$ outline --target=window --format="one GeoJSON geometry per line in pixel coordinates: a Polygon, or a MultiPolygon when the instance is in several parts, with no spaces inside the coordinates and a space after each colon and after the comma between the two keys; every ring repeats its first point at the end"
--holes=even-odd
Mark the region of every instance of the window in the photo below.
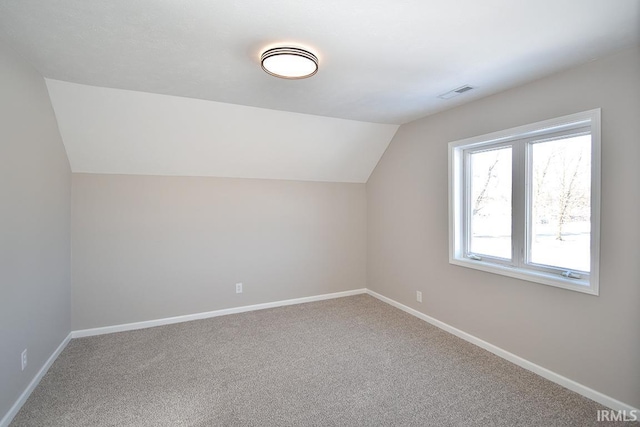
{"type": "Polygon", "coordinates": [[[450,263],[567,289],[598,295],[600,176],[600,109],[588,111],[477,137],[449,143],[450,263]]]}

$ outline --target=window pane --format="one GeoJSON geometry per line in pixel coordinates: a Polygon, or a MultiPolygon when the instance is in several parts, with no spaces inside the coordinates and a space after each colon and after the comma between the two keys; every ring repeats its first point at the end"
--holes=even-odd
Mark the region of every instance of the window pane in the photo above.
{"type": "Polygon", "coordinates": [[[530,221],[530,262],[552,266],[570,270],[590,271],[590,235],[591,225],[590,221],[591,161],[591,135],[584,135],[545,142],[533,143],[531,149],[532,209],[530,221]]]}
{"type": "Polygon", "coordinates": [[[511,259],[512,245],[511,241],[512,189],[512,150],[510,146],[497,149],[470,154],[470,210],[469,251],[475,254],[482,254],[502,258],[511,259]]]}

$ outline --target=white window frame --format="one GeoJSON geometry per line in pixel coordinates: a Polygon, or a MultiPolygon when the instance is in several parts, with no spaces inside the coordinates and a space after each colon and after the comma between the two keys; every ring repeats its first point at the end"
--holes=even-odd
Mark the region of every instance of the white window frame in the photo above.
{"type": "Polygon", "coordinates": [[[593,295],[599,295],[600,213],[601,149],[601,109],[595,109],[578,113],[448,143],[449,163],[449,261],[452,264],[593,295]],[[590,130],[591,137],[591,235],[590,272],[586,274],[563,270],[557,268],[533,264],[526,259],[530,249],[529,233],[527,229],[529,210],[527,204],[530,199],[528,193],[531,189],[529,184],[531,171],[531,156],[521,153],[514,153],[512,164],[513,173],[512,190],[512,259],[508,260],[466,253],[468,222],[465,206],[464,189],[468,184],[465,171],[468,167],[467,161],[468,153],[514,144],[512,150],[526,150],[531,148],[530,141],[538,141],[552,135],[581,133],[590,130]]]}

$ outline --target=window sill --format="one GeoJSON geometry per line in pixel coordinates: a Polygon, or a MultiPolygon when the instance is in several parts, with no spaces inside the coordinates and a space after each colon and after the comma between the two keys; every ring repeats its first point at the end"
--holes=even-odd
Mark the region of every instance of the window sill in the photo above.
{"type": "Polygon", "coordinates": [[[540,272],[529,270],[525,270],[514,267],[498,265],[491,263],[460,258],[450,258],[449,262],[451,264],[515,278],[528,281],[588,294],[598,296],[598,291],[597,287],[592,285],[588,279],[569,279],[561,276],[540,272]]]}

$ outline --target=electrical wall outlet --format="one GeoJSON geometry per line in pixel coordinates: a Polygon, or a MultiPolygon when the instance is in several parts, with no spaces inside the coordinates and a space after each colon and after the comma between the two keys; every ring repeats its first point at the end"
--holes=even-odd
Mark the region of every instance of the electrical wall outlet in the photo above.
{"type": "Polygon", "coordinates": [[[236,283],[236,293],[242,293],[243,291],[243,284],[241,283],[236,283]]]}
{"type": "Polygon", "coordinates": [[[422,293],[421,291],[417,291],[416,294],[416,298],[417,302],[422,302],[422,293]]]}
{"type": "Polygon", "coordinates": [[[21,369],[24,370],[27,366],[27,349],[25,349],[21,354],[21,369]]]}

